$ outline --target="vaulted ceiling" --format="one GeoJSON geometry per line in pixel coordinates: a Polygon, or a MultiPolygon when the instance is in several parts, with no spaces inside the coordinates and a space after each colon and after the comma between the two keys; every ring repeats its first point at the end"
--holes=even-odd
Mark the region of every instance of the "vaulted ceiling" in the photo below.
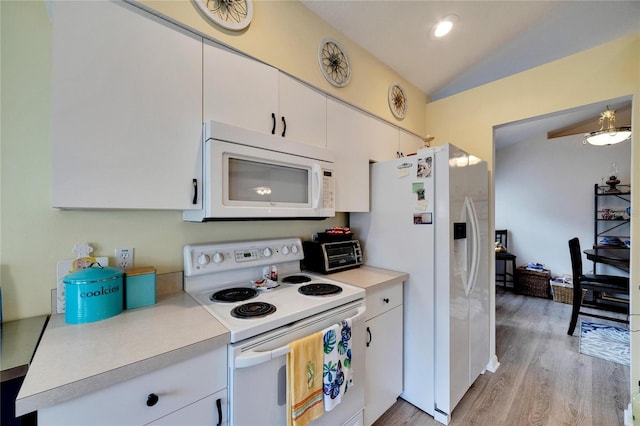
{"type": "MultiPolygon", "coordinates": [[[[424,92],[433,101],[552,61],[640,31],[640,1],[505,1],[355,0],[301,0],[304,5],[424,92]],[[457,16],[456,26],[449,35],[441,39],[430,38],[431,27],[441,18],[452,14],[457,16]]],[[[519,142],[536,134],[544,134],[579,124],[591,122],[590,130],[597,130],[599,114],[607,108],[604,103],[568,111],[560,112],[536,119],[504,126],[496,130],[496,149],[519,142]]],[[[630,99],[615,100],[612,109],[629,107],[630,99]]],[[[625,124],[623,116],[618,118],[618,124],[625,124]]]]}

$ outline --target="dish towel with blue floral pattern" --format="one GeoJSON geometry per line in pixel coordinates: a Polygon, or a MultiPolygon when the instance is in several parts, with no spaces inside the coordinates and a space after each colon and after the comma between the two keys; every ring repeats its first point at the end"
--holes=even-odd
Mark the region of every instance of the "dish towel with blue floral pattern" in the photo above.
{"type": "Polygon", "coordinates": [[[324,360],[323,375],[324,411],[330,411],[341,402],[342,397],[353,383],[352,374],[352,360],[351,337],[352,324],[350,319],[346,319],[328,328],[323,331],[324,360]]]}

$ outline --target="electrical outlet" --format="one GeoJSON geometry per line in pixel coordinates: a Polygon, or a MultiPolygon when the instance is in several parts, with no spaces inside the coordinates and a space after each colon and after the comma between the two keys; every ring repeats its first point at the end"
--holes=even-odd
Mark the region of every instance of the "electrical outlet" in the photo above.
{"type": "Polygon", "coordinates": [[[125,269],[129,269],[133,267],[134,255],[134,248],[115,248],[115,265],[120,268],[125,269]]]}

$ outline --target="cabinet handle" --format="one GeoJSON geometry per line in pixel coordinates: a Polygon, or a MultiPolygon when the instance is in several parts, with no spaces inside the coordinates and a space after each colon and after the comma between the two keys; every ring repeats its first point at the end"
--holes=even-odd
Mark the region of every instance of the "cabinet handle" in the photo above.
{"type": "Polygon", "coordinates": [[[389,303],[390,301],[390,299],[388,298],[383,298],[383,300],[385,303],[389,303]]]}
{"type": "Polygon", "coordinates": [[[366,328],[366,329],[368,336],[368,341],[366,342],[366,346],[369,347],[371,342],[372,342],[372,335],[369,327],[366,328]]]}
{"type": "Polygon", "coordinates": [[[222,424],[222,413],[221,400],[219,397],[216,401],[216,405],[218,413],[218,419],[217,426],[221,426],[222,424]]]}
{"type": "Polygon", "coordinates": [[[286,129],[286,120],[284,116],[281,117],[283,125],[283,130],[281,136],[284,137],[285,137],[286,129]]]}
{"type": "Polygon", "coordinates": [[[271,134],[275,134],[276,124],[276,118],[275,113],[272,112],[271,117],[272,115],[272,129],[271,134]]]}
{"type": "Polygon", "coordinates": [[[192,183],[193,193],[192,204],[197,204],[198,188],[198,186],[197,179],[193,179],[192,183]]]}
{"type": "Polygon", "coordinates": [[[147,400],[146,405],[150,407],[154,406],[158,402],[159,398],[155,393],[151,393],[150,395],[149,393],[147,400]]]}

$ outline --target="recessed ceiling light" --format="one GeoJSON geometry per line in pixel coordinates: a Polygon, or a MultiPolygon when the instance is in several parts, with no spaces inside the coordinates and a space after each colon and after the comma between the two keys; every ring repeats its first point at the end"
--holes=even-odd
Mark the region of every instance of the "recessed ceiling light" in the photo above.
{"type": "Polygon", "coordinates": [[[441,19],[432,27],[431,34],[432,38],[440,38],[448,34],[452,29],[454,24],[457,20],[457,15],[448,15],[441,19]]]}

